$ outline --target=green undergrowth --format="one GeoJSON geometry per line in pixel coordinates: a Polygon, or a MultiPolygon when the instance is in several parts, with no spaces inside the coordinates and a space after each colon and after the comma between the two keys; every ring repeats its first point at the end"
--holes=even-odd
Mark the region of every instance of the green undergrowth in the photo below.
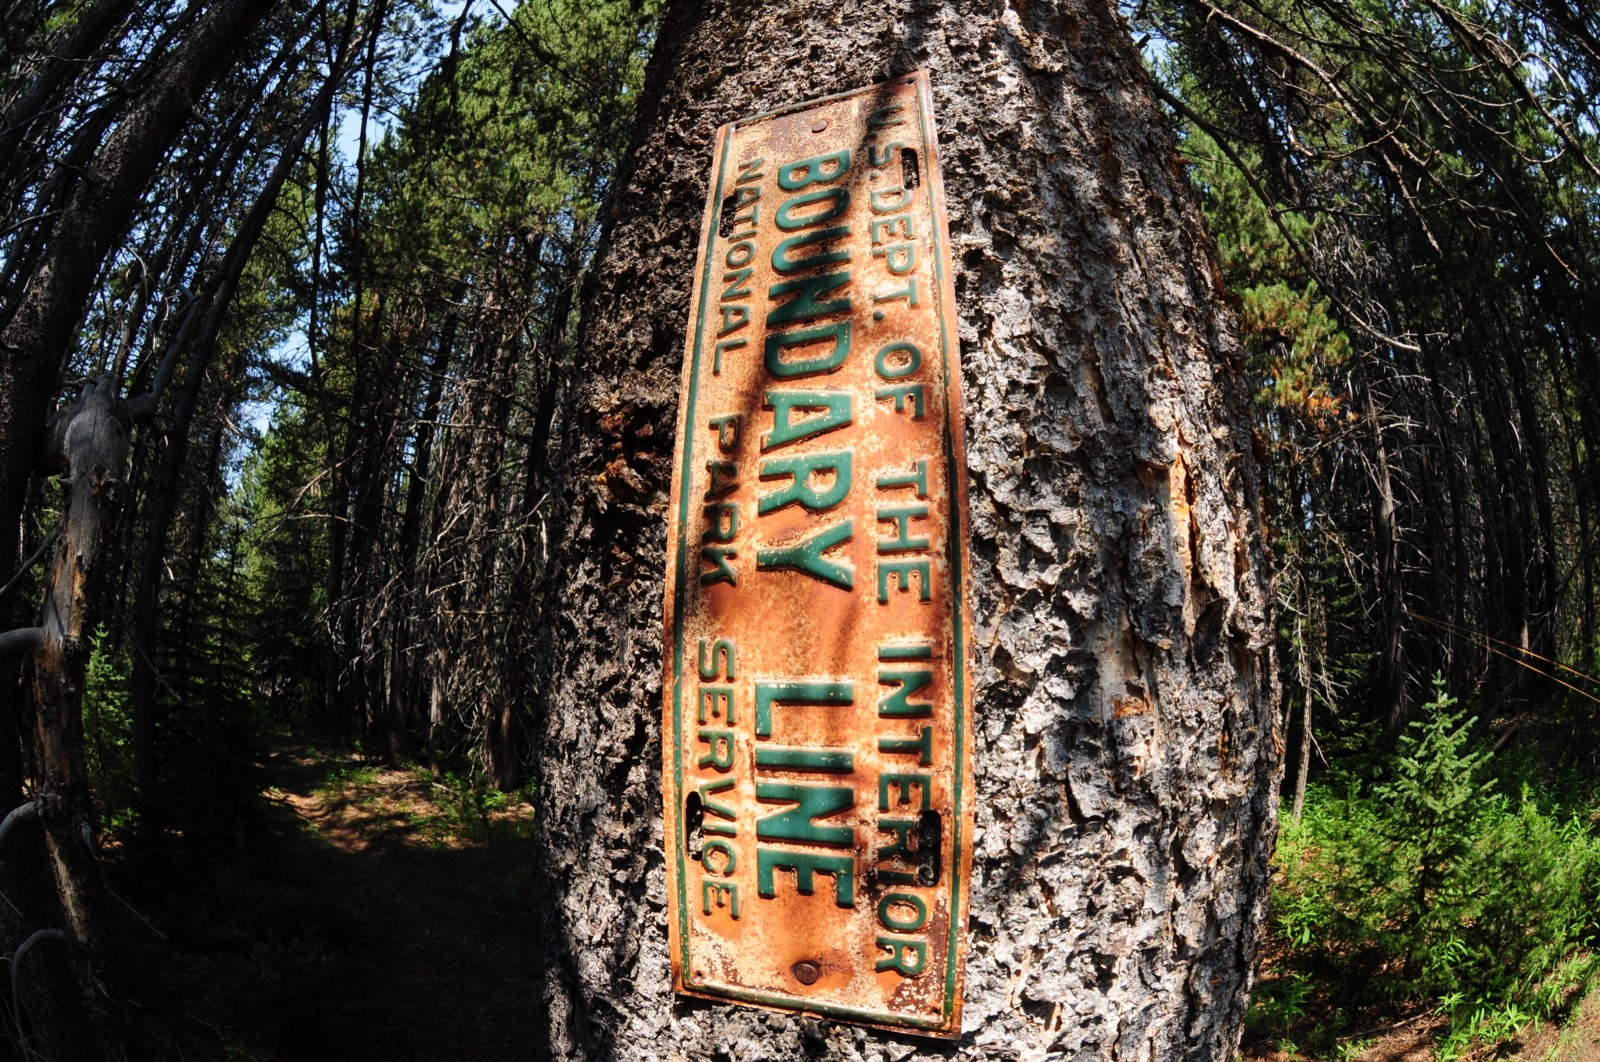
{"type": "Polygon", "coordinates": [[[365,809],[403,827],[411,837],[438,848],[461,843],[487,843],[498,837],[504,840],[526,840],[531,827],[532,786],[508,793],[491,785],[480,771],[467,767],[432,769],[418,763],[404,768],[387,770],[373,765],[350,765],[335,770],[317,792],[324,804],[331,806],[346,804],[365,809]]]}
{"type": "Polygon", "coordinates": [[[1268,956],[1247,1023],[1246,1042],[1273,1044],[1289,1056],[1353,1057],[1369,1035],[1408,1019],[1436,1030],[1435,1055],[1446,1060],[1510,1045],[1528,1023],[1561,1017],[1595,982],[1600,960],[1592,951],[1600,887],[1600,846],[1594,805],[1558,799],[1571,791],[1542,778],[1526,763],[1497,762],[1473,735],[1475,721],[1438,685],[1435,698],[1406,729],[1386,777],[1336,778],[1311,787],[1299,822],[1284,814],[1276,856],[1268,956]]]}

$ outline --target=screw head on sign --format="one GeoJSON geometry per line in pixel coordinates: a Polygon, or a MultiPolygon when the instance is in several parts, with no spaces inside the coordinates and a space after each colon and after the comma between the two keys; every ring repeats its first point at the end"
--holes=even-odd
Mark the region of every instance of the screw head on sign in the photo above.
{"type": "Polygon", "coordinates": [[[829,123],[826,118],[819,118],[812,124],[811,131],[814,133],[821,133],[827,128],[829,123]]]}
{"type": "Polygon", "coordinates": [[[796,979],[804,985],[810,985],[816,982],[820,973],[818,966],[814,962],[802,961],[793,965],[792,971],[796,979]]]}

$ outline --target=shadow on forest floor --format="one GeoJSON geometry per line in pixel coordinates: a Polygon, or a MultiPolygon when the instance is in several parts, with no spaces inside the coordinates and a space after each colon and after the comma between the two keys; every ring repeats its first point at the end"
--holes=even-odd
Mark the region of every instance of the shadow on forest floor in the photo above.
{"type": "Polygon", "coordinates": [[[262,765],[268,785],[222,858],[168,853],[156,874],[147,863],[116,868],[112,881],[167,883],[159,894],[142,883],[128,899],[167,935],[153,946],[149,932],[123,946],[134,1010],[154,1057],[176,1059],[363,1060],[526,1059],[537,1042],[540,1013],[535,978],[538,939],[532,903],[531,808],[447,775],[442,782],[422,769],[377,769],[350,757],[294,747],[276,749],[262,765]]]}

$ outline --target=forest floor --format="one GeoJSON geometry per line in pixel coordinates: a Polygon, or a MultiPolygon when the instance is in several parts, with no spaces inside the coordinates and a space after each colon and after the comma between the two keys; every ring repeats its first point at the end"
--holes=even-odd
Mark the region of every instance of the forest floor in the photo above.
{"type": "Polygon", "coordinates": [[[540,1037],[534,960],[540,945],[531,903],[530,806],[448,774],[437,778],[426,770],[374,768],[358,759],[299,746],[274,749],[261,766],[268,784],[242,849],[202,870],[215,880],[185,885],[186,911],[167,910],[155,921],[169,933],[132,989],[155,1056],[189,1062],[198,1058],[285,1060],[494,1060],[531,1058],[540,1037]]]}
{"type": "MultiPolygon", "coordinates": [[[[130,919],[125,927],[131,1000],[151,1058],[191,1062],[200,1059],[489,1062],[537,1057],[542,1036],[535,969],[541,943],[532,903],[531,805],[522,798],[482,789],[462,775],[375,766],[355,755],[283,744],[262,756],[249,783],[248,811],[221,845],[183,845],[181,857],[168,852],[162,874],[151,875],[149,864],[113,867],[112,881],[161,936],[130,919]],[[134,883],[165,877],[165,891],[140,891],[134,883]]],[[[1310,1052],[1294,1046],[1327,1039],[1316,1034],[1317,1014],[1300,1014],[1274,1035],[1257,1026],[1241,1052],[1251,1062],[1300,1062],[1314,1057],[1364,1062],[1428,1062],[1447,1023],[1439,1015],[1418,1011],[1376,1020],[1361,1034],[1310,1052]]],[[[1515,1042],[1471,1056],[1534,1062],[1600,1062],[1600,992],[1557,1021],[1527,1027],[1515,1042]]]]}
{"type": "Polygon", "coordinates": [[[1512,1057],[1522,1062],[1600,1062],[1600,993],[1593,993],[1575,1009],[1568,1020],[1560,1024],[1548,1023],[1524,1030],[1517,1053],[1512,1057]]]}
{"type": "MultiPolygon", "coordinates": [[[[1262,1030],[1248,1030],[1240,1052],[1243,1062],[1308,1062],[1313,1059],[1332,1059],[1341,1062],[1431,1062],[1438,1057],[1439,1040],[1448,1030],[1448,1018],[1436,1011],[1413,1008],[1408,1013],[1391,1015],[1391,1020],[1374,1022],[1371,1027],[1333,1042],[1326,1050],[1306,1050],[1296,1045],[1327,1039],[1316,1030],[1318,1015],[1305,1014],[1277,1037],[1262,1034],[1262,1030]]],[[[1499,1044],[1478,1044],[1461,1057],[1469,1062],[1493,1059],[1508,1062],[1600,1062],[1600,990],[1574,1002],[1570,1011],[1551,1021],[1534,1022],[1524,1026],[1513,1040],[1499,1044]]],[[[1264,979],[1272,978],[1271,955],[1267,956],[1264,979]]]]}

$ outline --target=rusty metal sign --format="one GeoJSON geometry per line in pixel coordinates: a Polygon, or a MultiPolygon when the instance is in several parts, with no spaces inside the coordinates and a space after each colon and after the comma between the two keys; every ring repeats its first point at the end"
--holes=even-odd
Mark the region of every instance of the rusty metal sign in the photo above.
{"type": "Polygon", "coordinates": [[[956,323],[945,214],[927,76],[923,72],[725,126],[719,131],[695,280],[684,369],[668,547],[664,705],[665,822],[671,961],[677,991],[937,1036],[959,1035],[971,839],[966,511],[956,323]]]}

